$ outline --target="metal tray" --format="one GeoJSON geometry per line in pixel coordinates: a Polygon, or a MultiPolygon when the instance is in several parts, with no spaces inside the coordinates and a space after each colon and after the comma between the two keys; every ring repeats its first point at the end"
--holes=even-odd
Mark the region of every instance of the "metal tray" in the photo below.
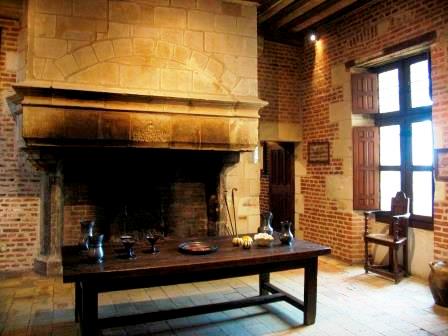
{"type": "Polygon", "coordinates": [[[189,242],[184,242],[179,245],[178,248],[180,252],[188,254],[201,255],[212,253],[217,251],[219,247],[216,245],[205,242],[199,241],[191,241],[189,242]]]}

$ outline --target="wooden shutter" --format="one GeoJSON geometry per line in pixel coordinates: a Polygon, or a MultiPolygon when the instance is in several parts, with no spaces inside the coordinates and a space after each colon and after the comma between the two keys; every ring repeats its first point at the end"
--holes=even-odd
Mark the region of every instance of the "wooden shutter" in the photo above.
{"type": "Polygon", "coordinates": [[[371,114],[378,113],[379,110],[378,105],[378,78],[377,74],[367,73],[362,73],[358,74],[352,74],[351,82],[352,86],[352,109],[353,113],[358,113],[371,114]]]}
{"type": "Polygon", "coordinates": [[[353,206],[355,210],[372,210],[379,209],[379,129],[376,127],[355,127],[353,130],[353,160],[354,164],[353,169],[354,177],[353,184],[354,188],[353,193],[353,206]]]}

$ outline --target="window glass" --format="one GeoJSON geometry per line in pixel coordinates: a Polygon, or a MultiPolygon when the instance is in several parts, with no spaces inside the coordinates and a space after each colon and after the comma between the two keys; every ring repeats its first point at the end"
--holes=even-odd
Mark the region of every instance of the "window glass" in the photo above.
{"type": "Polygon", "coordinates": [[[379,73],[378,79],[379,91],[379,109],[380,113],[384,113],[397,111],[400,109],[399,98],[399,88],[398,69],[395,69],[379,73]]]}
{"type": "Polygon", "coordinates": [[[392,125],[390,126],[386,126],[380,127],[380,165],[384,166],[388,165],[390,166],[397,165],[401,164],[400,139],[400,125],[392,125]]]}
{"type": "MultiPolygon", "coordinates": [[[[375,117],[375,125],[379,127],[380,157],[380,206],[382,210],[389,211],[392,197],[401,190],[410,196],[412,213],[416,215],[431,218],[433,209],[433,147],[432,114],[430,61],[423,55],[417,55],[407,59],[398,60],[393,63],[378,68],[379,113],[375,117]]],[[[418,217],[415,223],[424,226],[430,222],[424,221],[420,222],[418,217]]]]}
{"type": "Polygon", "coordinates": [[[380,171],[380,193],[381,197],[380,201],[381,205],[381,210],[390,211],[391,207],[391,199],[395,196],[397,192],[401,190],[401,173],[398,171],[380,171]]]}
{"type": "Polygon", "coordinates": [[[413,204],[412,212],[417,215],[428,216],[432,216],[432,171],[413,171],[413,183],[412,187],[413,191],[413,196],[412,200],[413,204]]]}
{"type": "Polygon", "coordinates": [[[412,123],[412,161],[413,165],[426,165],[431,166],[433,162],[433,146],[432,123],[429,119],[424,121],[412,123]]]}
{"type": "Polygon", "coordinates": [[[430,95],[430,87],[428,67],[428,61],[424,60],[416,63],[411,64],[410,68],[411,94],[411,104],[412,108],[432,105],[432,101],[430,95]]]}

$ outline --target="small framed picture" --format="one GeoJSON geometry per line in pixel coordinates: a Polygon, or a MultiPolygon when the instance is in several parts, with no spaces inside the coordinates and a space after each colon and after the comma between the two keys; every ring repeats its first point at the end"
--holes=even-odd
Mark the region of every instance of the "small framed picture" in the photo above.
{"type": "Polygon", "coordinates": [[[435,149],[435,174],[436,180],[441,181],[448,181],[448,148],[444,148],[442,149],[435,149]]]}
{"type": "Polygon", "coordinates": [[[329,164],[330,158],[329,145],[329,141],[314,141],[308,143],[308,163],[315,164],[329,164]]]}

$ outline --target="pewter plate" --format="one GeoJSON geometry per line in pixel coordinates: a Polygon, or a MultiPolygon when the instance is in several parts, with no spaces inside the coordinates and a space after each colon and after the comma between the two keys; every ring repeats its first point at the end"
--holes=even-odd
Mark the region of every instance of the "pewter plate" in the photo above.
{"type": "Polygon", "coordinates": [[[201,255],[212,253],[217,251],[218,250],[218,246],[217,245],[213,245],[205,242],[199,241],[192,241],[190,242],[185,242],[181,243],[178,247],[179,251],[186,254],[201,255]]]}

